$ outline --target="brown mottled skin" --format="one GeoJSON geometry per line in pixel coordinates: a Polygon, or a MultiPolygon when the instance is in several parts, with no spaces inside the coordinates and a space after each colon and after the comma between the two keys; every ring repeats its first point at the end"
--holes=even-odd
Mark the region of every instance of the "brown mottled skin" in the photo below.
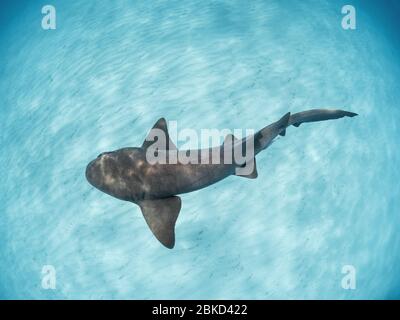
{"type": "MultiPolygon", "coordinates": [[[[176,195],[186,193],[207,187],[231,175],[235,175],[236,168],[245,166],[248,161],[252,161],[257,154],[271,144],[274,138],[280,135],[285,135],[287,126],[293,125],[297,127],[302,123],[341,118],[346,116],[353,117],[355,113],[339,110],[316,109],[293,114],[288,113],[278,121],[262,129],[253,135],[230,143],[230,149],[224,148],[224,144],[219,147],[199,150],[179,151],[173,148],[157,151],[167,153],[176,152],[188,155],[188,152],[198,152],[198,164],[189,163],[163,164],[158,163],[152,164],[146,160],[146,147],[137,147],[125,148],[110,152],[103,153],[89,163],[86,169],[87,180],[96,188],[110,195],[119,199],[136,203],[141,207],[146,220],[156,237],[168,248],[172,248],[175,242],[174,231],[175,222],[181,206],[180,199],[176,195]],[[224,164],[224,155],[227,150],[231,152],[237,148],[241,148],[251,140],[254,141],[254,156],[242,163],[235,161],[231,164],[224,164]],[[201,164],[202,160],[211,157],[212,151],[219,156],[219,164],[201,164]],[[161,212],[161,218],[157,211],[161,212]]],[[[167,132],[165,119],[161,118],[155,125],[162,128],[167,132]]],[[[246,177],[253,178],[257,177],[256,167],[254,162],[254,172],[246,177]]]]}

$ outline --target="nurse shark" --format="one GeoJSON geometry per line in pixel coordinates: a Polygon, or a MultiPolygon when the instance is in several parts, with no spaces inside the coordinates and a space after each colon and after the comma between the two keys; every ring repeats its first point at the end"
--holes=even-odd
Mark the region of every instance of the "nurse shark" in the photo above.
{"type": "Polygon", "coordinates": [[[148,225],[156,238],[166,247],[172,249],[175,244],[175,224],[181,208],[181,199],[178,195],[201,189],[209,186],[232,175],[253,179],[258,177],[255,156],[260,152],[268,147],[278,135],[285,136],[287,127],[292,126],[299,127],[302,123],[321,121],[346,117],[355,117],[356,113],[342,110],[320,109],[315,109],[292,114],[288,112],[279,120],[248,136],[238,140],[232,135],[227,135],[222,145],[205,149],[193,150],[178,150],[169,137],[166,120],[162,118],[157,121],[140,147],[131,147],[102,153],[87,165],[86,172],[86,177],[89,183],[101,191],[121,200],[132,202],[139,206],[148,225]]]}

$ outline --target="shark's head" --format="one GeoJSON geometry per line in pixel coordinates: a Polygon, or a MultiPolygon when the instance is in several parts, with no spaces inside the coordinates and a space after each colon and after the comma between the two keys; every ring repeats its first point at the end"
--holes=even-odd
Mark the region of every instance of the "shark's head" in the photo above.
{"type": "Polygon", "coordinates": [[[87,165],[86,172],[86,177],[90,184],[99,189],[106,192],[112,189],[119,175],[118,165],[116,160],[116,156],[115,152],[105,152],[100,154],[97,158],[93,160],[87,165]]]}
{"type": "Polygon", "coordinates": [[[115,197],[125,200],[131,200],[135,197],[136,191],[131,189],[139,185],[137,172],[135,172],[135,164],[140,156],[140,148],[127,148],[109,152],[102,153],[88,164],[86,170],[86,177],[90,184],[102,191],[115,197]]]}

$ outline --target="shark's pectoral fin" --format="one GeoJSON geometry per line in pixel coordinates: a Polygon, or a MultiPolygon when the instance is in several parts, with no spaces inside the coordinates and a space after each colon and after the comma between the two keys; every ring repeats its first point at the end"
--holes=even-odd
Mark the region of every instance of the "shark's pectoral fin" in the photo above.
{"type": "Polygon", "coordinates": [[[181,199],[176,196],[171,196],[173,197],[151,200],[142,200],[138,202],[144,217],[149,227],[157,239],[166,247],[172,249],[175,243],[175,224],[181,208],[181,199]]]}
{"type": "Polygon", "coordinates": [[[176,146],[172,141],[169,136],[167,125],[165,118],[160,118],[154,125],[152,129],[151,129],[142,145],[142,149],[146,149],[154,143],[155,137],[159,140],[160,135],[163,134],[163,141],[165,142],[162,149],[167,150],[177,150],[176,146]]]}
{"type": "Polygon", "coordinates": [[[235,175],[251,179],[254,179],[258,177],[257,167],[256,166],[256,161],[254,157],[253,160],[252,160],[248,162],[244,165],[238,168],[236,168],[236,171],[235,175]]]}

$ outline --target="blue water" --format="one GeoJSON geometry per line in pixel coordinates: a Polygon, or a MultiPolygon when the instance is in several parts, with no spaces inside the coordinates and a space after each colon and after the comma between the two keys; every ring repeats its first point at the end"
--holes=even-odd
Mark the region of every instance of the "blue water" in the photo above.
{"type": "Polygon", "coordinates": [[[57,29],[45,31],[41,27],[43,1],[2,2],[0,9],[0,126],[1,130],[0,179],[0,298],[156,299],[222,298],[259,299],[279,298],[300,299],[379,299],[400,298],[400,175],[399,126],[400,114],[399,5],[391,1],[350,1],[357,9],[357,29],[344,31],[341,26],[343,1],[77,1],[51,0],[57,11],[57,29]],[[286,135],[257,157],[258,177],[255,181],[234,176],[208,188],[182,196],[183,207],[176,225],[176,247],[172,250],[165,249],[150,233],[137,205],[117,200],[93,188],[87,183],[84,173],[87,163],[101,152],[141,144],[147,132],[159,117],[177,121],[181,128],[251,128],[258,129],[278,119],[288,111],[295,112],[318,107],[341,108],[359,113],[357,118],[311,124],[289,129],[286,135]],[[341,286],[343,265],[352,265],[356,271],[356,289],[347,291],[341,286]],[[56,289],[47,291],[42,285],[42,267],[50,264],[56,269],[56,289]]]}

